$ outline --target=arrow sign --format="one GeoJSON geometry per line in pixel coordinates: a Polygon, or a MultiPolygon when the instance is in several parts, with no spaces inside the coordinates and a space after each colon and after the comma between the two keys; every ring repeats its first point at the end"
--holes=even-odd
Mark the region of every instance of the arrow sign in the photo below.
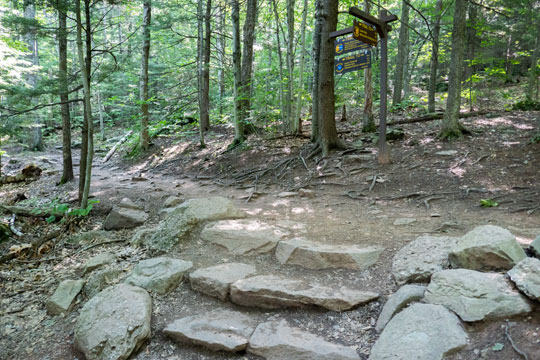
{"type": "Polygon", "coordinates": [[[370,46],[351,37],[336,39],[334,43],[335,47],[335,55],[337,56],[342,55],[360,50],[366,49],[370,49],[370,46]]]}
{"type": "Polygon", "coordinates": [[[374,46],[376,46],[378,41],[377,36],[377,31],[372,27],[366,24],[359,22],[355,20],[353,24],[353,37],[358,40],[367,44],[374,46]]]}
{"type": "Polygon", "coordinates": [[[335,67],[335,74],[343,74],[357,70],[366,69],[371,67],[371,53],[369,49],[365,49],[363,53],[357,54],[335,59],[334,63],[335,67]]]}

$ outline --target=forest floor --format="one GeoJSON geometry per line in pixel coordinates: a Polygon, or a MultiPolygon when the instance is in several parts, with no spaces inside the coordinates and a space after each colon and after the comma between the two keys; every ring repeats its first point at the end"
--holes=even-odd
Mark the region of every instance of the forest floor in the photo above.
{"type": "MultiPolygon", "coordinates": [[[[78,277],[83,264],[92,256],[105,251],[115,253],[126,273],[140,260],[154,255],[143,249],[132,246],[129,241],[135,230],[99,232],[108,211],[125,196],[144,207],[150,215],[148,225],[161,220],[159,211],[165,198],[172,195],[188,198],[215,196],[229,197],[252,217],[271,224],[284,220],[306,225],[308,239],[330,243],[372,245],[386,248],[376,265],[364,271],[342,270],[317,271],[279,265],[271,255],[236,257],[200,241],[196,232],[182,242],[169,256],[192,261],[197,268],[227,261],[249,262],[256,265],[260,274],[275,273],[321,279],[381,293],[379,300],[354,310],[340,313],[310,308],[260,311],[225,303],[192,291],[186,280],[168,296],[153,296],[152,339],[133,359],[260,359],[250,354],[213,353],[198,347],[176,344],[162,333],[163,327],[174,319],[220,307],[238,309],[259,318],[285,318],[296,326],[319,335],[330,341],[356,347],[362,359],[366,359],[377,337],[374,326],[387,297],[398,289],[391,273],[392,258],[401,247],[422,234],[460,236],[480,225],[495,224],[510,230],[524,247],[540,234],[540,143],[529,142],[538,129],[540,112],[501,112],[462,120],[472,134],[450,142],[441,142],[436,137],[441,122],[435,121],[402,125],[405,138],[391,142],[392,164],[379,166],[372,136],[361,133],[357,124],[338,122],[338,133],[348,144],[358,149],[331,153],[328,157],[307,158],[312,146],[307,137],[265,137],[252,135],[244,146],[227,152],[234,129],[218,125],[206,135],[206,149],[199,149],[197,136],[174,134],[156,138],[150,151],[133,161],[117,155],[104,165],[97,155],[91,194],[100,201],[90,215],[68,227],[60,223],[46,224],[45,220],[32,217],[18,217],[16,225],[26,235],[0,244],[0,254],[6,254],[13,245],[21,246],[60,228],[63,233],[42,246],[39,255],[24,255],[0,265],[0,359],[74,359],[83,357],[73,348],[73,330],[79,311],[87,300],[82,295],[69,315],[52,317],[46,314],[45,304],[61,280],[78,277]],[[313,190],[312,197],[279,197],[280,192],[302,189],[313,190]],[[414,218],[416,222],[403,226],[392,225],[397,218],[414,218]],[[495,207],[480,207],[480,199],[491,199],[499,204],[495,207]],[[111,240],[118,242],[93,246],[111,240]]],[[[514,350],[505,332],[506,325],[516,346],[529,355],[529,359],[540,359],[540,311],[535,311],[530,316],[465,325],[470,338],[469,346],[448,359],[522,359],[514,350]]],[[[25,197],[24,204],[43,207],[53,199],[76,206],[76,183],[54,186],[61,174],[62,154],[53,147],[42,153],[29,153],[12,148],[6,148],[11,157],[3,171],[15,171],[32,161],[45,170],[40,179],[30,183],[3,185],[0,189],[0,203],[25,197]]]]}

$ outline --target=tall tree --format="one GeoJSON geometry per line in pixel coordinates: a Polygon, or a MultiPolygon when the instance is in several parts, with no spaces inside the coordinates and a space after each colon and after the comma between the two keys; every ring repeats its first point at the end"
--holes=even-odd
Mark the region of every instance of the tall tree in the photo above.
{"type": "Polygon", "coordinates": [[[242,111],[242,106],[240,101],[240,97],[243,92],[242,87],[242,77],[241,73],[242,69],[241,58],[242,60],[240,32],[239,1],[240,0],[231,0],[232,12],[232,22],[233,44],[233,50],[232,54],[233,62],[234,92],[234,113],[235,119],[234,123],[235,127],[235,136],[232,146],[241,143],[245,140],[244,121],[242,111]]]}
{"type": "Polygon", "coordinates": [[[408,56],[409,28],[408,30],[409,22],[409,7],[406,1],[402,0],[401,22],[399,34],[398,47],[398,53],[396,59],[396,66],[394,76],[393,106],[395,106],[402,101],[403,82],[405,66],[408,56]]]}
{"type": "Polygon", "coordinates": [[[335,105],[334,82],[334,43],[333,39],[329,37],[330,33],[336,30],[338,13],[338,0],[325,0],[323,4],[323,20],[321,30],[321,37],[319,67],[319,130],[318,142],[325,157],[330,150],[343,147],[342,143],[338,137],[335,120],[335,105]]]}
{"type": "Polygon", "coordinates": [[[287,88],[285,101],[286,105],[286,114],[287,130],[294,133],[293,105],[294,101],[294,95],[293,91],[294,85],[294,47],[295,35],[294,22],[295,18],[294,14],[295,0],[286,0],[287,22],[287,49],[286,53],[287,67],[287,88]]]}
{"type": "MultiPolygon", "coordinates": [[[[362,132],[374,132],[376,128],[374,120],[373,109],[373,93],[372,76],[372,72],[371,67],[364,70],[364,95],[365,97],[363,111],[362,132]]],[[[364,10],[366,13],[370,13],[370,0],[365,0],[364,5],[364,10]]]]}
{"type": "Polygon", "coordinates": [[[148,129],[149,120],[148,85],[148,69],[150,49],[150,38],[151,34],[150,30],[151,22],[151,13],[152,7],[151,0],[143,0],[143,22],[142,26],[143,40],[142,46],[141,69],[140,79],[139,96],[141,107],[141,114],[140,123],[141,127],[140,134],[140,147],[144,150],[148,149],[150,143],[150,139],[148,129]]]}
{"type": "Polygon", "coordinates": [[[435,112],[435,97],[436,89],[437,73],[439,60],[439,44],[440,26],[442,10],[442,0],[437,0],[436,4],[435,13],[435,17],[432,34],[433,34],[432,43],[432,52],[430,60],[430,75],[428,89],[428,112],[435,112]]]}
{"type": "Polygon", "coordinates": [[[461,99],[461,74],[463,69],[466,21],[467,0],[455,0],[455,6],[452,35],[452,50],[451,54],[448,92],[448,96],[440,133],[439,137],[445,139],[458,137],[462,135],[464,128],[459,122],[459,115],[461,99]]]}
{"type": "Polygon", "coordinates": [[[58,32],[57,36],[58,40],[59,68],[59,80],[62,124],[62,143],[63,165],[63,170],[60,184],[63,184],[74,179],[74,174],[73,170],[71,146],[71,126],[68,89],[67,76],[67,14],[68,8],[65,0],[57,0],[56,4],[58,16],[58,32]]]}
{"type": "Polygon", "coordinates": [[[540,24],[537,24],[536,37],[534,44],[534,49],[533,53],[531,57],[531,64],[529,69],[528,80],[526,95],[528,100],[532,100],[534,92],[536,91],[536,98],[538,98],[538,69],[537,65],[540,54],[540,24]]]}
{"type": "Polygon", "coordinates": [[[308,0],[304,0],[304,9],[302,17],[301,30],[301,44],[300,63],[299,70],[298,93],[297,97],[296,110],[294,115],[293,128],[293,133],[298,134],[302,133],[301,121],[300,112],[301,114],[303,91],[304,91],[303,86],[305,59],[306,37],[306,27],[308,7],[308,0]]]}
{"type": "Polygon", "coordinates": [[[203,45],[203,52],[202,87],[201,101],[202,101],[201,113],[200,126],[203,131],[208,131],[210,127],[209,112],[209,97],[210,61],[211,39],[211,12],[212,0],[207,0],[206,5],[206,10],[204,20],[205,28],[203,45]]]}
{"type": "Polygon", "coordinates": [[[313,45],[312,49],[313,67],[312,96],[312,119],[311,126],[312,130],[311,137],[311,142],[318,142],[319,138],[320,119],[319,110],[320,106],[319,101],[319,82],[320,76],[319,72],[320,64],[321,35],[323,20],[324,22],[323,13],[323,0],[316,0],[315,25],[313,35],[313,45]]]}
{"type": "Polygon", "coordinates": [[[284,88],[285,84],[283,70],[283,58],[281,46],[280,31],[280,22],[279,15],[277,7],[276,0],[272,0],[273,9],[276,26],[275,31],[276,35],[277,49],[279,64],[279,82],[280,96],[279,98],[281,114],[283,126],[283,132],[287,133],[289,129],[288,127],[289,123],[287,110],[286,103],[286,97],[284,88]]]}

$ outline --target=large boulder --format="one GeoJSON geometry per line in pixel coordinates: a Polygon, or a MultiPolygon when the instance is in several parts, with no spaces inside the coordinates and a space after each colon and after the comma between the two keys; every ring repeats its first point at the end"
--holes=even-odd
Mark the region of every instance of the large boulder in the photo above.
{"type": "Polygon", "coordinates": [[[54,293],[48,301],[46,305],[47,311],[50,315],[56,315],[64,313],[69,312],[72,306],[75,299],[81,290],[84,284],[84,280],[65,280],[60,283],[58,287],[54,293]]]}
{"type": "Polygon", "coordinates": [[[465,321],[473,321],[488,320],[522,314],[532,311],[532,307],[527,298],[514,289],[511,283],[502,274],[494,273],[484,273],[472,270],[462,269],[444,270],[433,275],[425,293],[424,299],[427,303],[444,305],[465,321]]]}
{"type": "Polygon", "coordinates": [[[242,218],[246,216],[246,213],[236,208],[231,200],[221,197],[211,197],[209,198],[197,198],[188,200],[175,208],[174,212],[179,213],[183,213],[184,215],[197,221],[213,221],[238,218],[242,218]]]}
{"type": "Polygon", "coordinates": [[[331,343],[316,335],[304,331],[300,329],[289,326],[285,320],[278,321],[266,322],[258,325],[249,342],[248,352],[261,356],[267,360],[283,360],[287,359],[304,360],[360,360],[358,353],[353,348],[331,343]]]}
{"type": "Polygon", "coordinates": [[[374,300],[378,298],[379,294],[371,292],[356,290],[345,287],[340,288],[323,286],[298,279],[290,279],[273,275],[260,275],[237,281],[231,285],[231,299],[235,304],[265,308],[298,307],[305,305],[316,305],[330,310],[339,311],[348,310],[374,300]]]}
{"type": "Polygon", "coordinates": [[[392,273],[398,285],[400,285],[411,282],[428,282],[432,274],[441,270],[449,267],[448,255],[457,242],[459,238],[447,237],[443,237],[421,236],[416,239],[405,246],[396,253],[393,259],[392,268],[392,273]]]}
{"type": "Polygon", "coordinates": [[[474,270],[509,270],[517,263],[527,256],[524,251],[516,240],[515,236],[505,229],[494,225],[485,225],[477,227],[463,236],[458,242],[452,251],[449,255],[449,259],[453,268],[464,268],[474,270]]]}
{"type": "Polygon", "coordinates": [[[529,245],[529,249],[533,255],[540,258],[540,235],[538,235],[533,242],[529,245]]]}
{"type": "Polygon", "coordinates": [[[139,348],[150,335],[151,330],[150,325],[152,307],[150,295],[143,289],[124,284],[119,284],[102,291],[87,302],[81,311],[75,327],[74,340],[75,347],[82,352],[88,360],[114,359],[123,360],[127,359],[133,352],[139,348]]]}
{"type": "Polygon", "coordinates": [[[223,301],[227,298],[231,284],[239,280],[255,274],[257,270],[253,265],[238,263],[226,263],[196,270],[189,275],[191,286],[194,290],[201,292],[210,296],[216,297],[223,301]]]}
{"type": "Polygon", "coordinates": [[[439,360],[448,355],[459,350],[467,345],[467,335],[461,325],[459,318],[443,306],[417,303],[403,310],[390,321],[371,350],[370,360],[439,360]]]}
{"type": "Polygon", "coordinates": [[[83,273],[84,274],[88,273],[96,269],[112,263],[116,261],[116,257],[113,254],[106,252],[96,255],[88,260],[84,266],[83,273]]]}
{"type": "Polygon", "coordinates": [[[391,295],[385,304],[378,319],[375,329],[379,334],[391,319],[396,314],[412,302],[420,301],[423,297],[427,286],[417,285],[403,285],[398,291],[391,295]]]}
{"type": "Polygon", "coordinates": [[[534,300],[540,301],[540,260],[535,258],[525,258],[509,271],[508,274],[512,280],[520,290],[530,298],[534,300]]]}
{"type": "Polygon", "coordinates": [[[226,220],[208,224],[201,233],[201,238],[206,241],[219,245],[225,248],[230,252],[237,255],[251,255],[265,253],[273,250],[279,241],[283,239],[289,233],[284,230],[274,226],[263,223],[257,220],[252,220],[244,219],[242,220],[226,220]]]}
{"type": "Polygon", "coordinates": [[[255,325],[254,321],[246,315],[239,312],[226,310],[215,310],[210,312],[202,314],[179,319],[168,325],[164,328],[164,333],[171,338],[180,342],[200,345],[215,351],[223,351],[236,352],[245,350],[248,344],[249,339],[255,329],[255,325]]]}
{"type": "Polygon", "coordinates": [[[159,257],[141,261],[137,264],[130,275],[124,280],[128,284],[141,287],[151,292],[159,294],[165,294],[175,289],[181,281],[185,272],[193,266],[192,262],[183,260],[164,257],[159,257]]]}
{"type": "Polygon", "coordinates": [[[288,240],[283,240],[278,244],[275,255],[278,261],[283,264],[299,265],[306,268],[313,269],[346,268],[357,270],[363,270],[375,263],[384,249],[376,247],[362,247],[354,245],[345,245],[327,244],[315,242],[302,238],[295,238],[288,240]]]}
{"type": "Polygon", "coordinates": [[[84,294],[89,298],[91,298],[98,293],[110,286],[118,284],[121,280],[123,273],[122,269],[115,267],[105,267],[91,272],[87,278],[86,282],[83,289],[84,294]]]}
{"type": "Polygon", "coordinates": [[[143,224],[147,220],[149,216],[145,211],[138,208],[123,206],[119,206],[114,207],[109,214],[106,219],[103,225],[105,230],[115,230],[133,228],[143,224]]]}

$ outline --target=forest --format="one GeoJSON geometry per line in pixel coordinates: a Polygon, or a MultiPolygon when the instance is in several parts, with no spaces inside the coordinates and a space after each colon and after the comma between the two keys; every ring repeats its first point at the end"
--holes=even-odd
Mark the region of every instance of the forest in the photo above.
{"type": "Polygon", "coordinates": [[[0,302],[0,358],[173,359],[326,359],[324,352],[335,354],[335,359],[502,359],[538,359],[540,279],[540,0],[143,0],[0,0],[0,291],[6,295],[0,302]],[[416,323],[431,324],[417,330],[430,340],[400,339],[416,323]],[[229,345],[224,328],[241,328],[241,345],[229,345]],[[115,303],[126,301],[125,317],[112,321],[115,303]],[[470,310],[459,308],[464,298],[478,300],[470,310]]]}

